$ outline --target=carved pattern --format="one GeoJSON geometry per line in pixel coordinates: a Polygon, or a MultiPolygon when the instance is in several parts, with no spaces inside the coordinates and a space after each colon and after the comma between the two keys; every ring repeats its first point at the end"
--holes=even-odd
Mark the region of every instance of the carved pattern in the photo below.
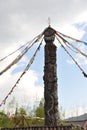
{"type": "MultiPolygon", "coordinates": [[[[53,43],[53,39],[48,38],[51,40],[46,39],[47,35],[48,37],[48,34],[52,34],[51,37],[52,37],[52,35],[54,36],[55,31],[50,28],[51,29],[45,30],[45,32],[46,36],[44,36],[45,38],[45,39],[44,39],[46,43],[45,48],[45,60],[44,75],[43,80],[44,78],[44,89],[45,105],[45,125],[51,126],[55,126],[53,125],[57,126],[58,124],[58,118],[59,120],[58,111],[58,103],[57,88],[57,79],[56,66],[57,68],[56,61],[56,47],[53,43]],[[51,33],[49,31],[51,30],[51,33]],[[46,32],[47,30],[48,32],[46,32]]],[[[49,36],[50,38],[50,35],[49,36]]]]}

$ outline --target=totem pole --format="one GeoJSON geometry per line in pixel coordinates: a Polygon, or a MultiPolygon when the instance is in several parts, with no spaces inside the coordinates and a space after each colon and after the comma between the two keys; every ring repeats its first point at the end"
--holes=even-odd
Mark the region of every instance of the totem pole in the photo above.
{"type": "Polygon", "coordinates": [[[44,107],[45,121],[45,125],[50,126],[57,126],[58,124],[59,117],[58,108],[58,97],[57,92],[58,94],[57,87],[57,72],[56,57],[56,47],[53,43],[55,39],[55,30],[53,29],[50,26],[44,30],[44,39],[46,43],[44,50],[45,54],[45,59],[44,74],[44,78],[43,76],[44,82],[44,94],[45,102],[44,107]]]}

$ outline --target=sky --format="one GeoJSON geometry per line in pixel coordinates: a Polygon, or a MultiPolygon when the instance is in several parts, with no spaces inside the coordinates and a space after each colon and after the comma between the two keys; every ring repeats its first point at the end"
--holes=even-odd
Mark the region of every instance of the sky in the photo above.
{"type": "MultiPolygon", "coordinates": [[[[56,30],[61,32],[65,34],[81,40],[87,41],[87,0],[43,0],[45,1],[40,0],[34,1],[36,0],[0,0],[0,59],[7,55],[28,41],[32,40],[37,35],[42,33],[44,29],[48,26],[48,17],[50,17],[51,26],[56,30]]],[[[67,54],[63,51],[61,47],[57,47],[57,65],[58,87],[58,98],[59,106],[65,113],[65,117],[78,115],[87,112],[87,99],[86,101],[87,96],[86,91],[87,93],[87,78],[84,77],[77,67],[71,60],[67,54]]],[[[43,82],[44,68],[44,42],[41,48],[36,57],[34,62],[29,70],[24,76],[19,83],[12,94],[9,97],[5,105],[1,107],[1,109],[5,109],[7,104],[12,101],[13,97],[15,98],[15,102],[16,102],[22,106],[29,107],[33,105],[38,104],[44,94],[44,86],[43,82]]],[[[15,65],[9,70],[7,72],[0,76],[0,103],[4,98],[13,86],[24,69],[28,61],[32,55],[35,48],[32,47],[31,51],[26,54],[19,63],[15,65]]],[[[84,69],[87,73],[87,59],[83,58],[77,54],[76,53],[75,57],[79,63],[84,69]]],[[[4,61],[0,63],[0,71],[8,65],[20,52],[20,51],[13,55],[14,56],[8,58],[4,61]]],[[[87,54],[86,52],[87,46],[81,45],[79,43],[79,48],[84,51],[87,54]]]]}

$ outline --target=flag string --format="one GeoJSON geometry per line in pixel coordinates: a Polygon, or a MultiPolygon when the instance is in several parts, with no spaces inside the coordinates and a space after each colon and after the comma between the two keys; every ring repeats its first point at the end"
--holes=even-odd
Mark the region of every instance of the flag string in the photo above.
{"type": "Polygon", "coordinates": [[[6,96],[3,100],[0,105],[0,108],[4,103],[5,105],[6,101],[8,98],[12,93],[15,88],[21,79],[24,75],[29,69],[35,58],[38,51],[39,51],[42,44],[43,38],[42,39],[38,47],[32,57],[29,61],[26,67],[18,79],[15,84],[6,96]]]}
{"type": "MultiPolygon", "coordinates": [[[[20,51],[20,53],[7,67],[0,72],[0,76],[1,75],[8,70],[20,60],[29,50],[33,45],[35,45],[36,42],[40,43],[39,44],[39,45],[36,49],[33,55],[29,61],[28,62],[24,70],[21,74],[18,79],[14,85],[2,101],[0,105],[0,107],[4,104],[5,104],[8,98],[12,93],[17,85],[21,79],[26,73],[27,72],[34,61],[38,51],[39,51],[40,47],[41,47],[44,35],[44,32],[42,33],[34,38],[34,39],[28,42],[13,52],[9,54],[1,59],[0,58],[0,62],[7,58],[15,53],[19,50],[22,49],[21,53],[20,51]],[[25,48],[23,49],[21,48],[25,48]]],[[[84,43],[86,46],[87,44],[87,42],[82,41],[71,37],[57,31],[55,31],[55,35],[57,40],[63,49],[69,56],[69,58],[70,56],[72,60],[77,66],[80,70],[84,76],[85,77],[87,77],[87,74],[85,72],[78,63],[72,55],[71,55],[70,50],[72,50],[73,52],[78,53],[86,57],[87,59],[87,54],[86,54],[73,45],[72,43],[67,40],[68,38],[77,42],[84,43]],[[70,49],[69,52],[66,47],[68,47],[70,49]]]]}
{"type": "Polygon", "coordinates": [[[73,37],[66,35],[58,31],[57,32],[57,33],[65,37],[75,41],[77,42],[84,43],[86,46],[87,44],[87,42],[73,38],[73,37]]]}
{"type": "Polygon", "coordinates": [[[20,60],[28,51],[35,43],[39,41],[42,36],[43,35],[39,35],[37,38],[37,39],[34,40],[34,43],[33,40],[32,40],[30,44],[26,46],[24,50],[10,63],[7,67],[0,72],[0,76],[1,75],[8,70],[20,60]]]}
{"type": "Polygon", "coordinates": [[[69,42],[57,33],[55,34],[59,36],[57,37],[60,37],[63,41],[63,42],[68,44],[69,45],[79,53],[87,58],[87,55],[83,52],[81,51],[73,45],[71,44],[69,43],[71,42],[69,42]]]}
{"type": "Polygon", "coordinates": [[[67,52],[67,50],[59,39],[57,35],[56,37],[57,39],[60,44],[65,51],[71,58],[78,67],[83,74],[85,78],[86,76],[87,78],[87,75],[77,62],[69,52],[68,50],[67,52]]]}
{"type": "Polygon", "coordinates": [[[6,56],[0,59],[0,62],[4,60],[18,51],[23,48],[29,45],[33,42],[37,42],[38,40],[37,39],[41,36],[43,35],[41,34],[37,36],[30,41],[29,41],[23,45],[21,46],[17,49],[6,56]]]}

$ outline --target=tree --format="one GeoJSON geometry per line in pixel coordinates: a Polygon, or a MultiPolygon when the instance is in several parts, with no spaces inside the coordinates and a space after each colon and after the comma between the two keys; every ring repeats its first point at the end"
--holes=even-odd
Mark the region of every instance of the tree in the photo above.
{"type": "Polygon", "coordinates": [[[38,107],[36,108],[35,113],[36,117],[44,118],[44,100],[43,98],[40,102],[38,107]]]}
{"type": "Polygon", "coordinates": [[[0,127],[5,127],[3,128],[8,127],[10,126],[10,121],[7,115],[6,115],[4,111],[1,111],[0,114],[0,127]]]}
{"type": "Polygon", "coordinates": [[[20,107],[22,108],[17,109],[19,108],[16,108],[15,113],[11,120],[12,120],[13,127],[24,127],[29,126],[28,120],[28,116],[24,107],[20,107]]]}

